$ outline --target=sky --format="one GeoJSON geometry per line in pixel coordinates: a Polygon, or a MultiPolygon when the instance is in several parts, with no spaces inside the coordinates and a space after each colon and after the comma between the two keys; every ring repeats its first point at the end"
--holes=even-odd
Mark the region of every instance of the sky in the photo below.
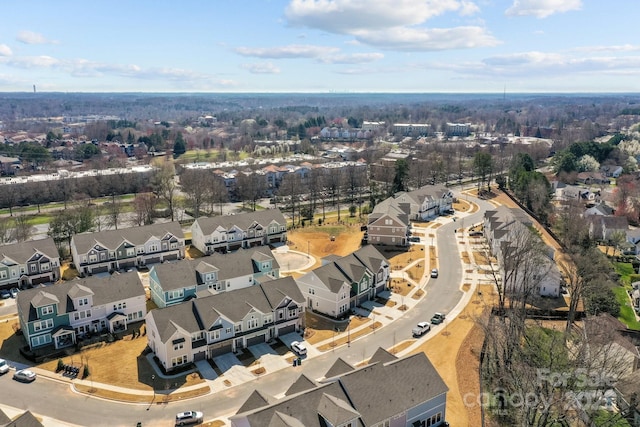
{"type": "Polygon", "coordinates": [[[640,34],[637,29],[640,6],[639,0],[196,0],[55,0],[4,0],[0,25],[0,92],[32,92],[34,84],[38,92],[208,92],[413,93],[640,92],[640,34]]]}

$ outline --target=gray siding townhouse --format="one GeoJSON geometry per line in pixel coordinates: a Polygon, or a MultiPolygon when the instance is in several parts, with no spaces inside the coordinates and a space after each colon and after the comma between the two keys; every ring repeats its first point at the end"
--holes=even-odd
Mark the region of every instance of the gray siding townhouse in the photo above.
{"type": "Polygon", "coordinates": [[[351,367],[339,358],[336,364],[341,364],[338,375],[330,374],[333,366],[319,384],[302,375],[290,388],[281,399],[275,399],[256,390],[230,419],[231,427],[260,427],[283,426],[326,427],[436,427],[445,425],[447,387],[425,354],[421,353],[399,359],[389,353],[380,360],[370,360],[368,364],[360,368],[351,367]]]}
{"type": "Polygon", "coordinates": [[[205,254],[210,254],[216,252],[224,253],[243,248],[248,248],[261,245],[269,245],[286,242],[286,220],[279,209],[266,209],[268,210],[232,215],[226,215],[207,218],[203,217],[197,219],[191,227],[192,235],[192,245],[205,254]]]}
{"type": "Polygon", "coordinates": [[[49,287],[28,289],[17,294],[17,305],[20,324],[23,335],[31,349],[52,345],[56,349],[74,345],[78,339],[88,334],[98,334],[125,330],[130,322],[142,321],[146,314],[146,297],[144,288],[137,273],[116,273],[106,278],[93,277],[62,282],[49,287]]]}
{"type": "Polygon", "coordinates": [[[372,245],[366,245],[350,255],[343,257],[336,257],[323,261],[324,265],[296,279],[299,288],[306,299],[306,307],[313,310],[335,318],[343,317],[351,309],[361,304],[365,301],[374,299],[379,293],[387,289],[390,273],[390,265],[386,258],[372,245]]]}
{"type": "Polygon", "coordinates": [[[304,316],[304,298],[291,277],[285,277],[245,288],[195,299],[179,304],[150,311],[146,318],[147,337],[149,346],[165,369],[169,371],[181,365],[227,353],[268,341],[281,335],[300,330],[304,316]]]}
{"type": "Polygon", "coordinates": [[[0,288],[19,287],[25,289],[31,285],[49,282],[56,282],[60,277],[60,261],[57,248],[52,238],[48,238],[40,240],[36,240],[2,246],[0,248],[0,288]]]}
{"type": "Polygon", "coordinates": [[[151,298],[160,308],[179,303],[197,296],[206,296],[216,293],[243,288],[257,284],[259,279],[265,276],[271,279],[279,278],[279,265],[268,247],[260,246],[251,249],[241,250],[228,254],[215,253],[201,258],[176,262],[157,264],[151,267],[149,274],[149,282],[151,298]]]}
{"type": "Polygon", "coordinates": [[[178,221],[168,223],[123,229],[73,235],[71,242],[71,252],[74,264],[80,275],[88,275],[102,272],[122,270],[156,263],[185,258],[185,241],[183,231],[178,221]]]}
{"type": "Polygon", "coordinates": [[[408,244],[408,234],[411,221],[425,221],[436,217],[452,210],[453,193],[442,184],[425,186],[410,192],[401,192],[381,202],[373,208],[373,212],[369,215],[366,234],[368,243],[375,244],[404,246],[408,244]]]}

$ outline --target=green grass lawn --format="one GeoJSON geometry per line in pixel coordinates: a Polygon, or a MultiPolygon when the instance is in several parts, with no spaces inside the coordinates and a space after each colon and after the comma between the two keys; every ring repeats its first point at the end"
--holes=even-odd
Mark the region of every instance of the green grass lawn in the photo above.
{"type": "Polygon", "coordinates": [[[620,313],[618,319],[625,324],[629,328],[635,330],[640,330],[640,322],[637,321],[635,313],[628,292],[631,291],[631,279],[637,275],[631,263],[624,263],[618,262],[614,264],[616,272],[620,275],[621,286],[616,286],[612,289],[620,306],[620,313]]]}
{"type": "Polygon", "coordinates": [[[621,286],[617,286],[612,289],[620,306],[620,313],[618,319],[626,325],[631,329],[636,330],[640,330],[640,322],[637,321],[634,311],[631,305],[631,301],[628,295],[628,288],[621,286]]]}

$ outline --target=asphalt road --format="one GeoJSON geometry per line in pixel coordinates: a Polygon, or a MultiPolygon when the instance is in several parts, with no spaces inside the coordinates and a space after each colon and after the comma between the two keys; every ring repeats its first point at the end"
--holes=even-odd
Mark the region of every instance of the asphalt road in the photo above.
{"type": "MultiPolygon", "coordinates": [[[[183,403],[159,404],[127,404],[97,399],[74,393],[68,385],[51,380],[39,379],[29,385],[12,381],[10,373],[0,378],[1,403],[30,411],[73,424],[97,426],[135,426],[140,420],[143,426],[173,426],[175,413],[186,410],[196,410],[205,412],[205,420],[232,415],[255,389],[273,396],[282,394],[302,373],[313,379],[322,377],[339,356],[352,366],[369,357],[380,347],[388,348],[411,337],[411,329],[418,321],[429,320],[436,311],[449,313],[461,299],[462,293],[459,289],[463,274],[454,230],[482,222],[484,210],[494,208],[490,203],[474,199],[480,206],[479,212],[453,222],[447,223],[435,230],[438,250],[439,278],[429,279],[426,285],[427,296],[411,310],[388,326],[380,329],[354,342],[305,361],[302,366],[278,371],[261,377],[255,381],[230,388],[222,394],[213,394],[193,399],[183,403]]],[[[113,367],[117,370],[117,360],[113,367]]]]}

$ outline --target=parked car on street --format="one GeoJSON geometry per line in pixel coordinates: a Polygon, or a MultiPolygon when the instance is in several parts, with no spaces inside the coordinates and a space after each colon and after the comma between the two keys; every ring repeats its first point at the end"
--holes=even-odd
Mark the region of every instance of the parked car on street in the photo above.
{"type": "Polygon", "coordinates": [[[437,278],[439,273],[438,274],[438,269],[435,268],[431,270],[430,277],[433,278],[437,278]]]}
{"type": "Polygon", "coordinates": [[[15,372],[13,376],[13,379],[17,381],[24,382],[32,382],[36,379],[36,375],[34,372],[27,369],[23,369],[15,372]]]}
{"type": "Polygon", "coordinates": [[[420,242],[420,237],[416,236],[412,236],[407,239],[411,242],[418,243],[420,242]]]}
{"type": "Polygon", "coordinates": [[[292,341],[291,346],[292,351],[300,356],[303,356],[307,354],[307,350],[306,346],[302,343],[297,341],[292,341]]]}
{"type": "Polygon", "coordinates": [[[5,359],[0,359],[0,374],[4,375],[5,374],[9,371],[10,368],[8,364],[5,359]]]}
{"type": "Polygon", "coordinates": [[[203,422],[203,412],[197,411],[184,411],[186,412],[181,412],[176,415],[175,425],[182,426],[190,424],[198,424],[203,422]]]}
{"type": "Polygon", "coordinates": [[[10,291],[9,291],[12,298],[16,298],[19,291],[19,289],[14,287],[15,288],[11,288],[10,291]]]}
{"type": "Polygon", "coordinates": [[[423,335],[429,331],[430,329],[430,323],[425,321],[421,322],[419,322],[412,330],[412,335],[415,337],[419,337],[423,335]]]}
{"type": "Polygon", "coordinates": [[[1,290],[0,291],[0,298],[4,299],[8,299],[11,298],[11,292],[10,294],[9,290],[3,289],[1,290]]]}
{"type": "Polygon", "coordinates": [[[438,325],[436,324],[441,324],[445,319],[445,314],[438,312],[436,312],[431,319],[431,324],[438,325]]]}

